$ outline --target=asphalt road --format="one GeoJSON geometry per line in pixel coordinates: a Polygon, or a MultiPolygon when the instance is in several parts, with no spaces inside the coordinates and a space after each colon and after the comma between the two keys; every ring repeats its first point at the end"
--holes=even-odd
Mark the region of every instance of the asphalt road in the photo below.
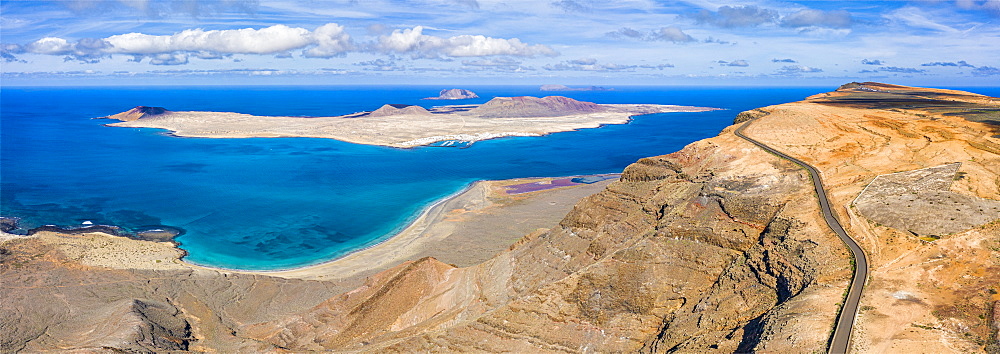
{"type": "Polygon", "coordinates": [[[813,182],[818,198],[823,216],[829,226],[851,250],[855,261],[854,273],[847,296],[839,314],[834,331],[829,341],[828,353],[839,354],[848,352],[852,329],[858,310],[860,298],[868,275],[868,263],[865,254],[858,244],[849,236],[834,215],[830,207],[830,203],[818,171],[813,167],[800,160],[787,155],[754,139],[750,138],[743,134],[743,130],[749,126],[755,119],[746,122],[734,131],[736,135],[754,144],[771,153],[800,165],[808,171],[813,182]]]}

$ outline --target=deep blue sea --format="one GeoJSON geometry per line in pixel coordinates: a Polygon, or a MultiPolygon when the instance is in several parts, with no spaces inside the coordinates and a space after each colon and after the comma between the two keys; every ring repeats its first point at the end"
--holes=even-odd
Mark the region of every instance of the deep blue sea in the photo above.
{"type": "MultiPolygon", "coordinates": [[[[616,87],[616,91],[540,92],[536,86],[469,87],[483,98],[450,102],[424,100],[445,86],[255,87],[1,88],[0,98],[0,215],[19,217],[24,229],[50,224],[73,228],[86,221],[138,231],[163,225],[184,229],[185,233],[177,238],[192,263],[238,269],[280,269],[319,263],[383,240],[413,219],[424,207],[479,180],[618,172],[639,158],[675,152],[690,142],[717,135],[741,110],[798,100],[836,87],[772,88],[616,87]],[[138,105],[159,106],[178,111],[221,111],[263,115],[302,116],[334,116],[377,108],[386,102],[427,106],[484,102],[495,96],[556,95],[600,103],[641,103],[707,106],[727,109],[713,112],[656,114],[636,117],[632,123],[538,137],[518,137],[479,142],[468,148],[427,147],[402,149],[352,144],[328,139],[304,138],[209,139],[169,137],[163,130],[105,127],[111,121],[90,119],[127,110],[138,105]]],[[[1000,97],[1000,88],[971,88],[974,92],[1000,97]]]]}

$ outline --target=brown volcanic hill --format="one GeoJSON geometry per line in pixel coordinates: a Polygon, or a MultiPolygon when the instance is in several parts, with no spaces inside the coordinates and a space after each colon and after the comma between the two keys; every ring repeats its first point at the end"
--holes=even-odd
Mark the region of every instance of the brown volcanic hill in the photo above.
{"type": "Polygon", "coordinates": [[[162,107],[138,106],[127,111],[120,113],[104,117],[103,118],[120,120],[123,121],[132,121],[151,116],[155,116],[170,113],[170,111],[162,107]]]}
{"type": "Polygon", "coordinates": [[[452,100],[465,99],[478,98],[479,96],[473,92],[469,90],[455,88],[457,89],[443,89],[437,97],[429,97],[424,99],[433,100],[452,100]]]}
{"type": "Polygon", "coordinates": [[[421,106],[398,104],[386,104],[378,109],[368,114],[368,116],[375,117],[381,117],[403,115],[429,115],[433,114],[421,106]]]}
{"type": "Polygon", "coordinates": [[[565,116],[574,114],[599,112],[604,110],[600,105],[589,102],[584,102],[561,96],[549,96],[541,98],[526,96],[520,97],[497,97],[469,111],[468,114],[486,118],[545,117],[565,116]]]}

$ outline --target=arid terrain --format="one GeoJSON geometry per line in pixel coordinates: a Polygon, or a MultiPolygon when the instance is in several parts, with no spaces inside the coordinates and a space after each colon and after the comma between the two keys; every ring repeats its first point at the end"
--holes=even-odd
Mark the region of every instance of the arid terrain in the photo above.
{"type": "MultiPolygon", "coordinates": [[[[92,350],[161,351],[314,351],[415,352],[438,351],[539,352],[824,352],[853,270],[848,250],[823,221],[810,177],[801,167],[766,152],[733,134],[734,124],[712,138],[701,140],[671,154],[644,158],[627,167],[618,180],[505,196],[502,186],[529,183],[533,180],[484,183],[428,212],[410,236],[402,235],[383,244],[399,256],[344,276],[344,268],[319,266],[302,272],[249,273],[193,267],[177,260],[180,254],[170,243],[133,240],[96,233],[79,235],[40,232],[30,237],[5,236],[0,242],[0,333],[0,351],[92,350]],[[530,224],[499,233],[497,226],[545,213],[530,224]],[[472,249],[470,240],[498,234],[487,249],[472,249]],[[464,259],[447,258],[466,251],[477,256],[464,259]]],[[[760,108],[737,115],[735,123],[754,121],[743,133],[818,168],[840,222],[865,250],[871,267],[853,337],[852,351],[922,353],[1000,351],[1000,223],[992,209],[1000,198],[1000,99],[961,92],[870,83],[852,83],[802,101],[760,108]]],[[[185,113],[165,113],[124,123],[137,125],[183,118],[185,113]]]]}
{"type": "Polygon", "coordinates": [[[598,127],[608,124],[625,124],[635,115],[675,112],[701,112],[715,108],[668,105],[600,104],[579,101],[559,96],[541,97],[497,97],[481,105],[459,105],[437,107],[429,110],[419,106],[387,104],[373,111],[335,117],[268,117],[226,112],[173,112],[160,107],[139,107],[104,118],[123,120],[109,126],[160,128],[169,130],[178,136],[216,138],[275,137],[307,137],[328,138],[355,143],[407,148],[443,141],[472,142],[510,136],[538,136],[551,133],[598,127]]]}

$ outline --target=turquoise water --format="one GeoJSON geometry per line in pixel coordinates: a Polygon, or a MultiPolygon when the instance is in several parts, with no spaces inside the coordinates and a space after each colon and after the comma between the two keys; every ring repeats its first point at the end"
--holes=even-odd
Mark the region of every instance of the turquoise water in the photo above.
{"type": "Polygon", "coordinates": [[[477,143],[468,148],[429,147],[400,149],[352,144],[326,139],[296,138],[206,139],[169,137],[162,130],[104,127],[109,121],[89,119],[120,112],[138,105],[161,106],[173,110],[228,111],[259,115],[330,116],[375,109],[384,103],[418,104],[427,107],[453,102],[419,100],[436,94],[442,87],[300,87],[2,88],[0,101],[0,214],[19,217],[25,230],[49,223],[71,228],[87,221],[138,231],[164,225],[186,230],[178,239],[192,263],[240,269],[279,269],[318,263],[377,242],[405,224],[430,203],[460,190],[475,180],[617,172],[639,158],[673,152],[693,141],[716,135],[741,110],[802,99],[834,87],[778,89],[628,87],[609,92],[539,92],[536,87],[468,87],[484,98],[453,103],[481,103],[495,96],[557,94],[600,103],[648,103],[710,106],[729,109],[721,111],[638,116],[632,123],[538,137],[505,138],[477,143]]]}

